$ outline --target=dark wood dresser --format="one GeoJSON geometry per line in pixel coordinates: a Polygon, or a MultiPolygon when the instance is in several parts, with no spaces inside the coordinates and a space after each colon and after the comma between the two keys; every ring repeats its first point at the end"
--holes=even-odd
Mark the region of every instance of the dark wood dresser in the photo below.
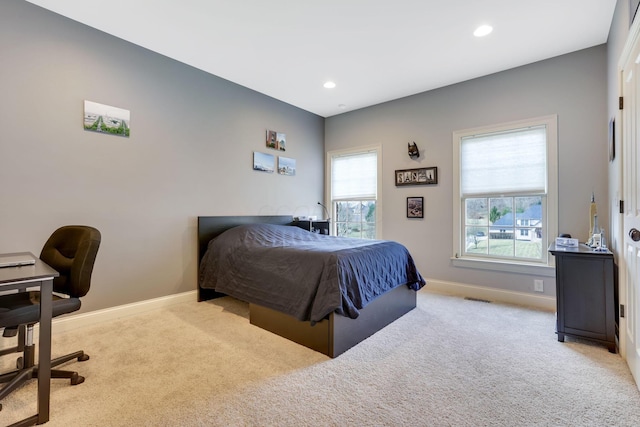
{"type": "Polygon", "coordinates": [[[616,266],[613,255],[610,251],[595,251],[582,243],[577,247],[568,247],[556,246],[554,242],[548,249],[556,258],[557,337],[563,343],[565,336],[570,336],[593,341],[605,344],[610,352],[615,353],[618,319],[618,298],[616,266]]]}

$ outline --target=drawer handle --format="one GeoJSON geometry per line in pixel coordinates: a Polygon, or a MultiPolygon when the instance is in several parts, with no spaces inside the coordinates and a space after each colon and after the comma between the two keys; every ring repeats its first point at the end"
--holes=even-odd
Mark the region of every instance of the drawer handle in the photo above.
{"type": "Polygon", "coordinates": [[[638,229],[634,228],[633,228],[629,231],[629,235],[632,240],[636,242],[639,241],[640,241],[640,232],[638,229]]]}

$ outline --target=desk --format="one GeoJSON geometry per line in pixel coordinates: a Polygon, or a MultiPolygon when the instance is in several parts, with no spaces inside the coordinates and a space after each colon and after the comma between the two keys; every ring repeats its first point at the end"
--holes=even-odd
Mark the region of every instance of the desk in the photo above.
{"type": "Polygon", "coordinates": [[[39,287],[41,292],[39,345],[38,362],[38,399],[37,414],[12,425],[15,426],[26,426],[46,423],[49,419],[50,397],[51,346],[52,302],[53,278],[59,276],[58,272],[28,252],[37,262],[33,265],[0,268],[0,291],[23,289],[27,287],[39,287]]]}

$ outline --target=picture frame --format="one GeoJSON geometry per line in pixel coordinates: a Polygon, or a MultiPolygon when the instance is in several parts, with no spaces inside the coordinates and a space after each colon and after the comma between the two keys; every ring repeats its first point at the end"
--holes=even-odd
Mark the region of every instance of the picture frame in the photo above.
{"type": "Polygon", "coordinates": [[[395,186],[420,185],[433,185],[438,183],[437,167],[428,167],[424,168],[411,169],[397,170],[395,172],[395,186]]]}
{"type": "Polygon", "coordinates": [[[615,149],[615,118],[611,118],[609,122],[608,131],[608,141],[609,161],[611,162],[615,160],[615,154],[616,156],[615,149]]]}
{"type": "Polygon", "coordinates": [[[266,147],[272,149],[280,151],[286,151],[286,134],[284,133],[271,130],[266,130],[266,147]]]}
{"type": "Polygon", "coordinates": [[[636,18],[638,10],[640,6],[640,0],[629,0],[629,28],[631,27],[633,23],[636,18]]]}
{"type": "Polygon", "coordinates": [[[407,218],[424,218],[424,197],[407,197],[407,218]]]}
{"type": "Polygon", "coordinates": [[[271,154],[254,151],[253,154],[253,170],[262,172],[273,173],[274,171],[275,157],[271,154]]]}
{"type": "Polygon", "coordinates": [[[278,156],[278,172],[280,175],[295,176],[296,172],[296,160],[288,157],[278,156]]]}
{"type": "Polygon", "coordinates": [[[84,130],[87,131],[128,138],[130,137],[130,111],[125,109],[87,100],[84,100],[84,114],[83,118],[84,124],[84,130]]]}

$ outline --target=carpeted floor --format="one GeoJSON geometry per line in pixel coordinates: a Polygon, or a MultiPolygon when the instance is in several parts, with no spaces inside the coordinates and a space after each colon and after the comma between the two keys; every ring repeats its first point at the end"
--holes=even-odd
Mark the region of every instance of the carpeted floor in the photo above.
{"type": "MultiPolygon", "coordinates": [[[[640,426],[640,394],[622,358],[597,345],[576,341],[558,342],[554,333],[555,314],[518,307],[475,301],[431,293],[425,289],[418,293],[418,308],[337,358],[331,359],[248,324],[248,305],[229,298],[200,303],[188,302],[103,325],[91,326],[54,337],[54,356],[82,348],[92,357],[85,363],[71,362],[86,378],[86,383],[72,387],[64,380],[53,380],[50,426],[477,426],[640,426]]],[[[35,411],[35,381],[3,400],[0,425],[6,425],[35,411]]]]}

